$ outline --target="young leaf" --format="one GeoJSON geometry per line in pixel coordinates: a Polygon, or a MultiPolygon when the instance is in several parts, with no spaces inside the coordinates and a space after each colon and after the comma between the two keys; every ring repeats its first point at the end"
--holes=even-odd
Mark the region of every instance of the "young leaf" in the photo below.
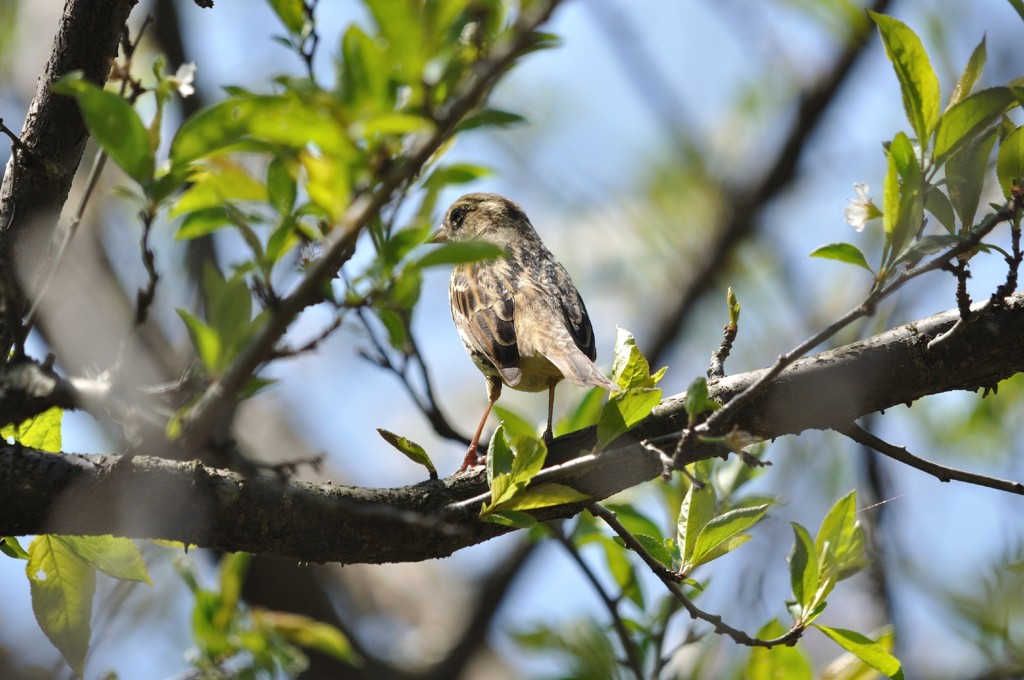
{"type": "Polygon", "coordinates": [[[268,0],[272,8],[287,29],[291,34],[298,35],[302,32],[305,20],[305,16],[304,3],[300,0],[268,0]]]}
{"type": "Polygon", "coordinates": [[[10,536],[2,536],[0,539],[0,551],[12,558],[27,560],[29,559],[29,555],[20,544],[16,537],[10,536]]]}
{"type": "Polygon", "coordinates": [[[706,379],[702,377],[698,377],[691,382],[685,393],[684,404],[684,408],[687,413],[690,426],[694,425],[702,414],[719,409],[720,405],[712,400],[708,396],[708,389],[706,379]]]}
{"type": "Polygon", "coordinates": [[[138,548],[131,539],[106,535],[97,536],[53,536],[54,539],[62,542],[79,557],[96,569],[113,578],[124,580],[143,582],[152,585],[145,563],[138,548]]]}
{"type": "Polygon", "coordinates": [[[956,233],[956,218],[952,204],[946,194],[933,185],[928,187],[925,194],[925,209],[933,215],[943,226],[950,235],[956,233]]]}
{"type": "Polygon", "coordinates": [[[814,543],[806,529],[797,523],[791,522],[795,537],[794,545],[789,557],[791,585],[795,599],[801,611],[801,616],[803,623],[807,623],[807,613],[814,605],[820,582],[817,557],[814,548],[814,543]]]}
{"type": "Polygon", "coordinates": [[[23,446],[40,450],[45,452],[58,453],[62,451],[62,425],[63,409],[56,407],[51,408],[16,425],[10,424],[0,428],[0,439],[12,438],[15,442],[23,446]]]}
{"type": "Polygon", "coordinates": [[[946,163],[946,181],[951,202],[960,218],[963,230],[969,230],[973,223],[988,171],[988,162],[996,137],[996,131],[992,129],[990,133],[975,141],[962,147],[950,156],[946,163]]]}
{"type": "Polygon", "coordinates": [[[861,267],[873,274],[875,273],[868,264],[865,257],[860,249],[851,244],[843,242],[838,242],[819,247],[809,255],[818,258],[834,260],[856,265],[861,267]]]}
{"type": "Polygon", "coordinates": [[[545,483],[524,490],[517,494],[510,500],[501,505],[501,512],[514,511],[521,511],[589,501],[590,496],[568,486],[557,483],[545,483]]]}
{"type": "Polygon", "coordinates": [[[493,409],[500,422],[504,425],[504,429],[508,436],[513,437],[519,435],[524,435],[532,437],[537,437],[537,428],[520,415],[495,403],[493,409]]]}
{"type": "Polygon", "coordinates": [[[987,59],[986,39],[984,36],[974,50],[951,95],[947,110],[968,95],[981,75],[987,59]]]}
{"type": "Polygon", "coordinates": [[[270,628],[273,633],[296,645],[317,651],[323,654],[353,665],[358,665],[361,661],[359,655],[354,651],[348,638],[336,627],[303,615],[286,612],[261,610],[253,610],[253,618],[258,628],[270,628]]]}
{"type": "Polygon", "coordinates": [[[537,524],[537,520],[527,513],[515,511],[496,511],[480,515],[483,520],[497,524],[519,529],[527,529],[531,528],[537,524]]]}
{"type": "Polygon", "coordinates": [[[926,147],[939,118],[940,95],[939,82],[920,39],[904,22],[869,10],[869,14],[878,27],[887,55],[892,62],[898,79],[907,116],[922,146],[926,147]]]}
{"type": "Polygon", "coordinates": [[[843,648],[865,663],[893,680],[903,680],[904,676],[900,662],[893,656],[880,644],[855,631],[828,627],[815,623],[814,626],[843,648]]]}
{"type": "Polygon", "coordinates": [[[78,101],[84,120],[98,143],[114,162],[139,184],[146,184],[151,178],[154,166],[153,155],[147,131],[137,113],[127,101],[118,95],[101,89],[92,83],[83,79],[79,71],[66,76],[53,85],[52,91],[74,97],[78,101]]]}
{"type": "Polygon", "coordinates": [[[602,403],[606,390],[599,388],[593,388],[587,391],[575,410],[555,423],[553,435],[556,437],[594,425],[598,422],[602,407],[602,403]]]}
{"type": "Polygon", "coordinates": [[[54,536],[43,535],[35,537],[29,547],[26,571],[29,580],[33,611],[40,627],[51,642],[61,653],[74,672],[83,676],[85,658],[89,647],[91,613],[96,584],[95,570],[71,550],[66,543],[54,536]]]}
{"type": "Polygon", "coordinates": [[[942,115],[936,133],[934,155],[936,165],[940,165],[956,150],[976,140],[999,123],[1003,115],[1017,100],[1009,88],[997,87],[980,91],[969,96],[952,106],[942,115]]]}
{"type": "Polygon", "coordinates": [[[603,408],[597,426],[597,436],[601,446],[605,447],[612,441],[629,430],[649,415],[655,406],[659,403],[661,396],[661,390],[654,388],[631,388],[613,394],[603,408]]]}
{"type": "Polygon", "coordinates": [[[382,428],[377,428],[377,431],[384,440],[414,462],[423,466],[427,469],[430,479],[438,479],[438,474],[429,456],[422,446],[404,437],[391,432],[382,428]]]}
{"type": "Polygon", "coordinates": [[[673,569],[673,556],[662,540],[655,537],[637,533],[634,537],[648,553],[664,566],[668,569],[673,569]]]}
{"type": "Polygon", "coordinates": [[[653,388],[657,382],[650,373],[649,363],[636,345],[634,336],[628,331],[618,327],[617,332],[612,370],[612,381],[616,383],[624,390],[632,388],[653,388]]]}
{"type": "Polygon", "coordinates": [[[705,483],[703,487],[698,489],[696,484],[691,483],[681,505],[677,526],[676,543],[679,547],[684,562],[689,563],[694,554],[698,536],[714,515],[717,500],[715,491],[710,483],[705,483]]]}
{"type": "Polygon", "coordinates": [[[1024,182],[1024,127],[1017,127],[1001,141],[997,159],[997,174],[1004,197],[1009,198],[1014,185],[1019,186],[1024,182]]]}
{"type": "Polygon", "coordinates": [[[769,508],[767,503],[759,506],[737,508],[715,517],[706,524],[697,537],[692,554],[688,561],[695,567],[710,561],[713,554],[717,557],[724,553],[716,552],[718,548],[758,522],[769,508]]]}
{"type": "Polygon", "coordinates": [[[530,481],[543,467],[547,452],[546,444],[537,437],[530,435],[517,435],[508,438],[509,444],[515,455],[510,472],[513,484],[520,488],[524,488],[530,481]]]}
{"type": "Polygon", "coordinates": [[[856,516],[856,492],[852,491],[836,502],[824,519],[815,542],[815,549],[822,575],[826,578],[833,578],[837,581],[847,577],[864,567],[864,545],[863,530],[856,516]]]}

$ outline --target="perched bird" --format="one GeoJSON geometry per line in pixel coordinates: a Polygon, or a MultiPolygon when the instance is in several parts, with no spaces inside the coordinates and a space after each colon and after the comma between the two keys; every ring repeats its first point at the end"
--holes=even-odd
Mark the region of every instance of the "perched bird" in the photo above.
{"type": "Polygon", "coordinates": [[[487,418],[504,385],[520,391],[533,392],[549,390],[546,442],[551,440],[555,384],[564,378],[579,386],[619,389],[595,367],[596,351],[591,323],[582,299],[563,266],[544,245],[520,206],[498,194],[470,193],[451,204],[439,230],[431,237],[433,242],[480,240],[496,244],[506,251],[504,256],[491,260],[455,265],[450,279],[449,298],[453,321],[467,352],[486,379],[488,405],[476,429],[458,474],[478,462],[477,445],[487,418]]]}

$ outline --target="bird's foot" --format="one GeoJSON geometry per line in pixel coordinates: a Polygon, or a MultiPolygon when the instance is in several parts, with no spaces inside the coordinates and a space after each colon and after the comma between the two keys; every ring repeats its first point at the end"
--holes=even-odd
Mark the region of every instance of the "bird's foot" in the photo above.
{"type": "Polygon", "coordinates": [[[465,457],[460,467],[455,473],[456,475],[461,473],[472,467],[483,464],[485,461],[485,457],[479,454],[476,447],[474,445],[468,449],[465,457]]]}

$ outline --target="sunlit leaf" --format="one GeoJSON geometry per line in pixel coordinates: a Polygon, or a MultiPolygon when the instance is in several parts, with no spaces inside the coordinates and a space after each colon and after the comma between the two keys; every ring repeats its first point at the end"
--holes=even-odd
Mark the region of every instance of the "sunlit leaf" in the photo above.
{"type": "Polygon", "coordinates": [[[100,535],[96,536],[60,536],[54,538],[63,542],[77,555],[93,567],[111,577],[123,580],[143,582],[152,585],[144,560],[137,546],[131,539],[109,535],[100,535]]]}
{"type": "Polygon", "coordinates": [[[984,68],[987,58],[986,39],[983,35],[982,39],[973,51],[951,95],[947,109],[960,101],[969,94],[978,80],[984,68]]]}
{"type": "Polygon", "coordinates": [[[300,0],[268,0],[271,7],[289,32],[297,35],[302,33],[306,17],[304,1],[300,0]]]}
{"type": "Polygon", "coordinates": [[[922,145],[926,145],[939,119],[940,93],[938,80],[920,38],[904,22],[869,10],[869,14],[878,27],[887,55],[892,62],[900,85],[903,100],[908,119],[922,145]]]}
{"type": "Polygon", "coordinates": [[[814,543],[806,529],[797,523],[791,522],[795,538],[793,547],[789,557],[791,586],[797,603],[805,613],[814,603],[820,582],[817,557],[815,552],[814,543]]]}
{"type": "Polygon", "coordinates": [[[415,266],[422,268],[440,265],[471,262],[496,258],[504,255],[505,251],[502,247],[485,241],[474,241],[470,240],[444,243],[432,249],[415,261],[415,266]]]}
{"type": "Polygon", "coordinates": [[[300,614],[256,609],[252,613],[258,625],[270,627],[277,634],[292,643],[334,658],[349,664],[358,665],[361,660],[354,650],[348,638],[337,627],[300,614]]]}
{"type": "MultiPolygon", "coordinates": [[[[770,648],[756,647],[751,649],[750,655],[741,675],[744,680],[812,680],[814,676],[813,664],[800,644],[792,646],[778,645],[770,648]]],[[[783,635],[788,631],[774,618],[757,633],[758,639],[773,639],[783,635]]]]}
{"type": "Polygon", "coordinates": [[[1016,105],[1016,98],[1008,87],[997,87],[977,92],[963,99],[948,109],[941,117],[936,134],[934,153],[936,165],[943,163],[951,153],[976,140],[999,123],[1003,115],[1012,105],[1016,105]]]}
{"type": "Polygon", "coordinates": [[[602,447],[607,445],[612,441],[631,429],[650,414],[653,409],[659,402],[662,394],[660,389],[652,388],[633,388],[618,392],[612,395],[602,409],[600,418],[597,425],[597,437],[602,447]]]}
{"type": "Polygon", "coordinates": [[[1014,186],[1021,186],[1024,181],[1024,127],[1016,127],[1000,144],[997,159],[997,174],[1004,197],[1009,198],[1014,186]]]}
{"type": "MultiPolygon", "coordinates": [[[[718,548],[758,522],[764,515],[770,505],[765,504],[757,506],[737,508],[715,517],[708,522],[699,533],[691,556],[688,561],[695,567],[710,561],[711,556],[720,556],[721,552],[715,553],[718,548]]],[[[747,539],[743,539],[739,544],[730,544],[732,550],[747,539]]]]}
{"type": "Polygon", "coordinates": [[[590,496],[566,485],[551,482],[528,488],[518,493],[510,500],[501,505],[501,513],[513,510],[521,511],[584,502],[590,500],[590,496]]]}
{"type": "Polygon", "coordinates": [[[58,537],[42,535],[34,538],[28,549],[29,557],[26,567],[34,613],[38,624],[52,644],[58,649],[71,667],[79,676],[83,675],[85,658],[89,648],[91,612],[96,585],[95,571],[58,537]]]}
{"type": "Polygon", "coordinates": [[[423,447],[403,436],[398,435],[382,428],[377,428],[377,431],[383,439],[414,462],[423,466],[426,468],[431,479],[437,479],[438,475],[436,470],[429,456],[423,447]]]}
{"type": "Polygon", "coordinates": [[[138,114],[127,101],[115,93],[104,91],[92,83],[83,79],[80,72],[75,72],[63,78],[52,86],[54,92],[74,97],[78,102],[87,126],[97,142],[116,164],[138,183],[143,184],[149,181],[153,172],[153,151],[150,146],[149,135],[138,114]]]}
{"type": "Polygon", "coordinates": [[[10,438],[23,446],[51,453],[59,453],[62,449],[62,427],[63,409],[56,407],[52,407],[17,424],[10,424],[0,428],[0,438],[5,439],[10,438]]]}
{"type": "Polygon", "coordinates": [[[810,255],[812,257],[834,260],[851,264],[858,266],[873,274],[873,270],[868,264],[864,255],[860,249],[850,243],[838,242],[822,246],[813,251],[810,255]]]}
{"type": "Polygon", "coordinates": [[[988,173],[989,158],[997,136],[996,131],[992,130],[989,134],[962,147],[946,160],[945,177],[951,202],[961,221],[963,230],[968,230],[973,224],[988,173]]]}
{"type": "Polygon", "coordinates": [[[853,654],[867,664],[893,680],[903,680],[904,676],[900,662],[893,656],[880,644],[855,631],[829,627],[818,624],[813,625],[847,651],[853,654]]]}

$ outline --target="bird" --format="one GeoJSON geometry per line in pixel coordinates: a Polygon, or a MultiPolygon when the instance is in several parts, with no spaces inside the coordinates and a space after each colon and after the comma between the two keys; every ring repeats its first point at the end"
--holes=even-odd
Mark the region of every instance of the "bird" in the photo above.
{"type": "Polygon", "coordinates": [[[548,391],[548,411],[544,442],[551,443],[555,387],[563,378],[579,386],[619,390],[595,365],[596,350],[592,324],[581,296],[566,271],[542,241],[522,208],[515,202],[495,193],[469,193],[455,200],[448,209],[439,229],[431,237],[431,242],[440,243],[472,240],[489,242],[503,248],[504,254],[493,259],[457,264],[452,271],[449,286],[449,301],[454,325],[469,356],[485,378],[488,403],[473,436],[458,474],[481,462],[476,449],[483,429],[503,386],[526,392],[548,391]]]}

